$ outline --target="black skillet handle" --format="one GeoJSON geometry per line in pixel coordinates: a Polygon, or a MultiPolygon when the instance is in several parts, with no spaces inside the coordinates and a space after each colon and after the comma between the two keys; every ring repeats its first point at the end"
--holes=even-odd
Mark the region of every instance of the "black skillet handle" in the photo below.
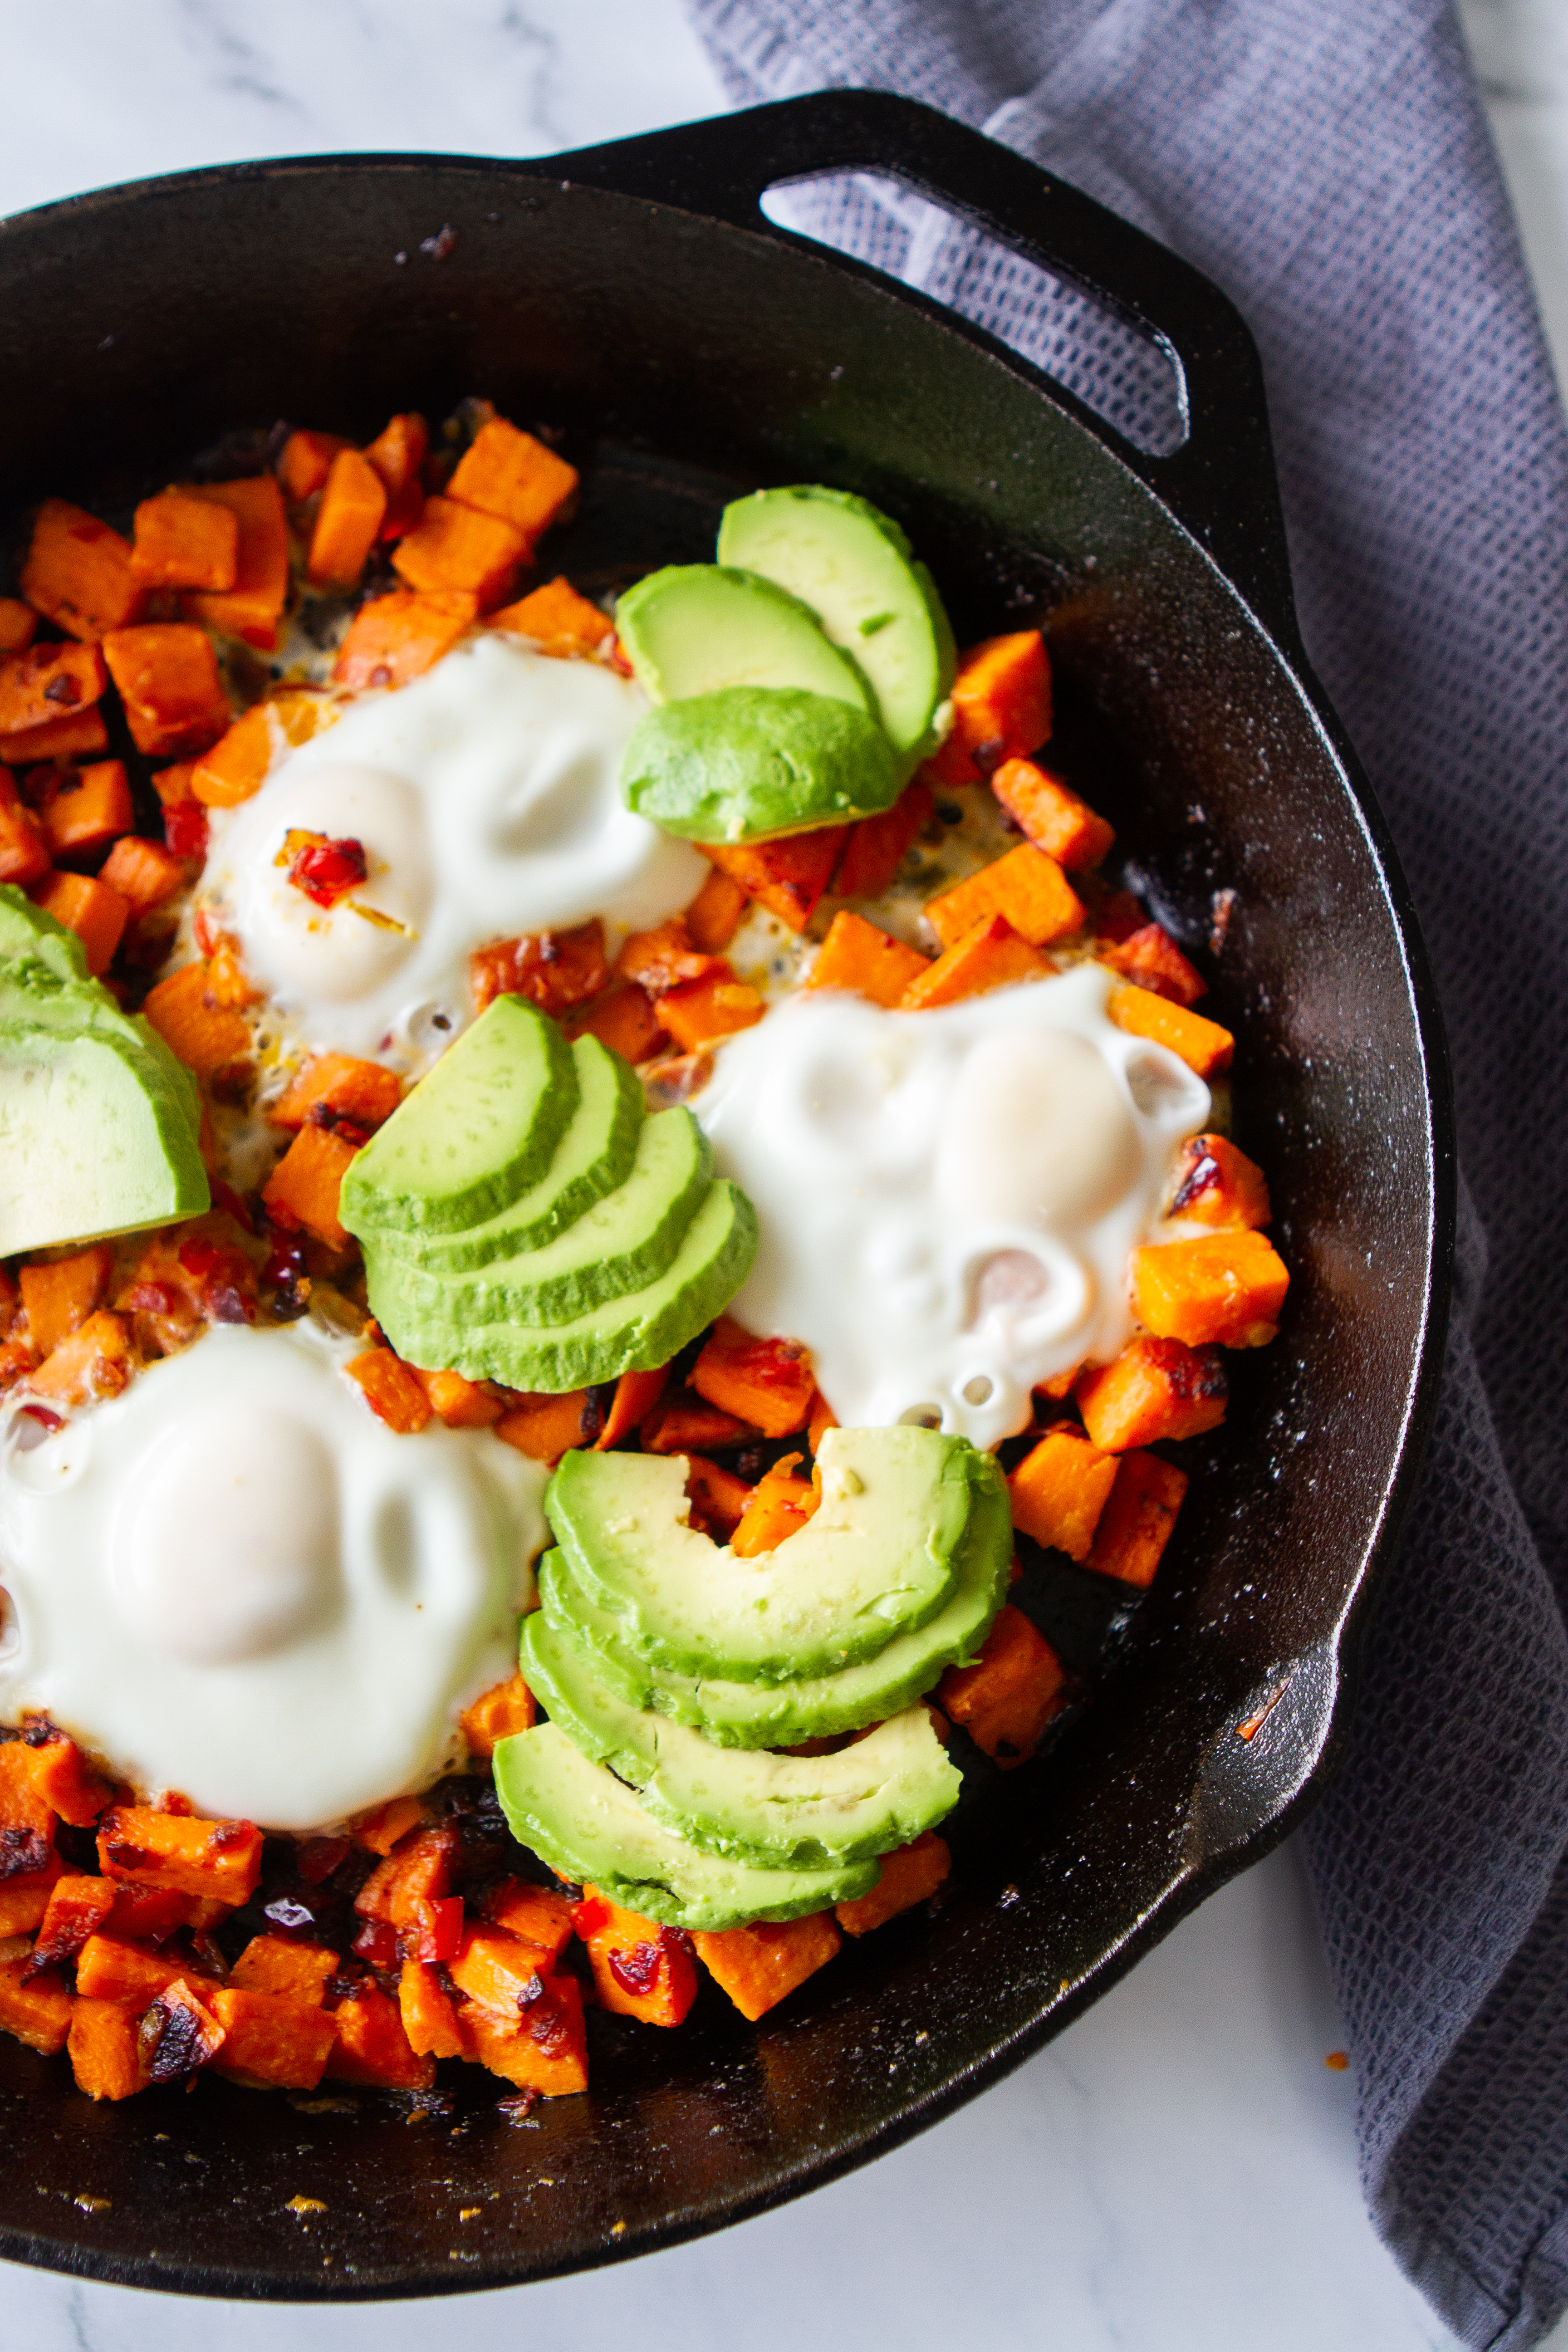
{"type": "MultiPolygon", "coordinates": [[[[810,95],[549,160],[563,178],[657,201],[801,244],[760,214],[760,198],[771,185],[850,169],[886,173],[1091,296],[1166,348],[1181,368],[1189,432],[1183,447],[1167,457],[1140,451],[1096,417],[1092,426],[1166,503],[1276,635],[1293,647],[1299,641],[1259,358],[1249,332],[1233,305],[1208,278],[1151,237],[1073,187],[960,122],[914,101],[886,93],[848,89],[810,95]]],[[[1052,394],[1089,416],[1072,395],[1054,384],[1052,394]]]]}

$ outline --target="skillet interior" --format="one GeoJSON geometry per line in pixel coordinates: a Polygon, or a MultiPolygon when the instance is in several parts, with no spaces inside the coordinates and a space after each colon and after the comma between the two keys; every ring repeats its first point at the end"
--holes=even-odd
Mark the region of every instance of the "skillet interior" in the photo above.
{"type": "MultiPolygon", "coordinates": [[[[949,594],[960,636],[1047,615],[1070,727],[1109,766],[1096,793],[1150,881],[1161,913],[1201,939],[1215,888],[1238,894],[1211,1003],[1239,1035],[1240,1141],[1268,1165],[1294,1288],[1280,1343],[1241,1366],[1230,1421],[1113,1674],[1051,1753],[971,1809],[951,1901],[869,1938],[757,2030],[712,1998],[677,2035],[621,2031],[584,2098],[543,2105],[523,2130],[497,2116],[495,2082],[467,2073],[451,2116],[412,2122],[374,2099],[260,2099],[219,2083],[94,2107],[71,2091],[63,2065],[0,2042],[0,2103],[10,2157],[0,2187],[0,2252],[141,2284],[225,2294],[374,2295],[496,2284],[645,2251],[813,2186],[943,2112],[1064,2024],[1206,1891],[1279,1835],[1327,1764],[1354,1606],[1409,1481],[1440,1330],[1448,1210],[1446,1108],[1408,940],[1369,817],[1314,691],[1113,446],[1023,364],[895,289],[785,238],[562,180],[562,166],[352,158],[207,173],[80,200],[0,226],[0,519],[52,492],[117,518],[231,428],[286,418],[368,436],[398,406],[438,415],[476,389],[521,421],[559,425],[592,487],[559,563],[605,580],[710,551],[715,504],[739,483],[818,478],[859,488],[900,516],[949,594]],[[1235,1727],[1281,1685],[1284,1694],[1250,1743],[1235,1727]],[[458,233],[445,260],[417,250],[445,223],[458,233]]],[[[615,177],[612,150],[582,175],[615,177]]]]}

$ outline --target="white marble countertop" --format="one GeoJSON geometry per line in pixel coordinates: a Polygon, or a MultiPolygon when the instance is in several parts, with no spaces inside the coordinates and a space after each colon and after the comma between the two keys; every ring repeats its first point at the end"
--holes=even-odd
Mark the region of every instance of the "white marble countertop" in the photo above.
{"type": "MultiPolygon", "coordinates": [[[[1005,2082],[907,2147],[792,2206],[705,2241],[605,2272],[492,2295],[441,2319],[525,2335],[534,2352],[575,2352],[589,2340],[634,2340],[647,2352],[717,2352],[759,2340],[759,2312],[795,2332],[802,2281],[810,2281],[809,2336],[820,2352],[897,2343],[913,2352],[981,2340],[998,2352],[1206,2352],[1216,2344],[1261,2340],[1277,2352],[1443,2352],[1454,2343],[1374,2239],[1359,2196],[1352,2131],[1353,2074],[1324,2066],[1342,2042],[1298,1855],[1289,1845],[1211,1900],[1089,2015],[1005,2082]]],[[[675,0],[272,0],[265,11],[221,0],[75,0],[69,8],[0,0],[7,133],[0,151],[0,213],[128,178],[239,157],[355,148],[534,155],[721,110],[723,96],[675,0]]],[[[196,2352],[215,2338],[233,2352],[415,2352],[437,2315],[424,2304],[333,2308],[190,2303],[5,2266],[2,2340],[37,2352],[196,2352]]],[[[1560,0],[1465,0],[1465,16],[1563,380],[1568,383],[1568,11],[1560,0]]]]}

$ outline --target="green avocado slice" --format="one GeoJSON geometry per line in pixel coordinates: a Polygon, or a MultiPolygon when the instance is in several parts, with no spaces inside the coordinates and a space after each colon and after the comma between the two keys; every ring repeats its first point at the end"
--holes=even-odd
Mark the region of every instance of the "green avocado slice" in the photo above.
{"type": "Polygon", "coordinates": [[[855,661],[829,642],[811,607],[784,589],[750,572],[709,564],[667,567],[646,577],[617,600],[616,633],[639,684],[657,704],[737,687],[795,688],[843,702],[875,719],[875,698],[855,661]]]}
{"type": "Polygon", "coordinates": [[[94,1028],[77,1032],[0,1019],[0,1257],[28,1248],[136,1230],[201,1213],[209,1204],[208,1182],[185,1102],[133,1042],[94,1028]]]}
{"type": "Polygon", "coordinates": [[[896,1636],[873,1657],[836,1673],[767,1685],[679,1673],[640,1658],[622,1641],[619,1619],[591,1600],[554,1549],[545,1555],[536,1569],[543,1622],[559,1642],[576,1647],[599,1682],[634,1709],[651,1708],[702,1733],[717,1746],[742,1748],[789,1747],[812,1737],[831,1736],[883,1721],[931,1689],[948,1664],[967,1663],[978,1651],[1006,1594],[1012,1549],[1011,1520],[1005,1479],[992,1457],[976,1453],[971,1463],[973,1496],[970,1517],[955,1557],[956,1581],[951,1597],[923,1628],[896,1636]]]}
{"type": "Polygon", "coordinates": [[[823,1867],[884,1853],[920,1835],[952,1809],[962,1784],[923,1706],[909,1706],[847,1749],[807,1758],[716,1747],[698,1733],[658,1714],[630,1707],[598,1682],[580,1654],[553,1634],[536,1611],[523,1620],[520,1658],[524,1679],[577,1748],[635,1786],[652,1817],[703,1850],[763,1866],[823,1867]]]}
{"type": "Polygon", "coordinates": [[[174,1094],[183,1105],[194,1129],[199,1129],[202,1108],[195,1076],[142,1016],[126,1014],[103,987],[88,978],[60,977],[64,958],[46,960],[30,950],[9,956],[0,950],[0,1020],[75,1034],[89,1030],[114,1036],[142,1058],[151,1080],[174,1094]]]}
{"type": "Polygon", "coordinates": [[[773,1551],[742,1559],[689,1526],[683,1458],[575,1452],[564,1456],[546,1495],[546,1514],[574,1577],[599,1604],[616,1613],[624,1644],[660,1666],[741,1681],[781,1682],[849,1666],[933,1618],[955,1587],[957,1549],[970,1514],[969,1444],[960,1437],[917,1427],[827,1432],[816,1456],[823,1498],[812,1519],[773,1551]]]}
{"type": "Polygon", "coordinates": [[[905,773],[882,728],[862,710],[819,694],[788,687],[731,687],[658,707],[637,722],[623,756],[619,782],[627,805],[674,835],[701,842],[742,842],[855,819],[884,811],[898,796],[905,773]]]}
{"type": "Polygon", "coordinates": [[[952,633],[929,570],[915,559],[899,525],[867,500],[848,492],[812,485],[773,488],[731,503],[722,515],[718,543],[719,563],[750,570],[792,592],[814,610],[828,639],[852,655],[873,688],[881,721],[907,774],[935,745],[935,716],[951,690],[956,661],[952,633]]]}
{"type": "Polygon", "coordinates": [[[588,1208],[575,1223],[543,1245],[464,1273],[425,1271],[416,1261],[384,1257],[372,1240],[365,1257],[378,1299],[389,1307],[395,1297],[398,1328],[447,1332],[479,1323],[504,1320],[550,1326],[564,1323],[628,1292],[645,1288],[667,1270],[711,1179],[711,1148],[690,1111],[676,1107],[647,1118],[638,1138],[633,1166],[623,1185],[588,1208]]]}
{"type": "Polygon", "coordinates": [[[782,1921],[855,1899],[877,1884],[879,1863],[866,1859],[822,1869],[764,1868],[704,1852],[656,1822],[635,1793],[605,1767],[580,1754],[558,1726],[547,1721],[499,1742],[492,1759],[497,1792],[513,1834],[563,1876],[578,1884],[590,1883],[611,1902],[665,1924],[689,1929],[718,1929],[759,1919],[782,1921]]]}
{"type": "Polygon", "coordinates": [[[354,1159],[343,1181],[340,1212],[343,1224],[359,1238],[377,1230],[452,1232],[492,1216],[543,1175],[577,1103],[576,1066],[558,1026],[521,997],[500,995],[447,1052],[354,1159]]]}
{"type": "Polygon", "coordinates": [[[16,885],[0,885],[0,959],[36,957],[59,982],[91,986],[83,943],[79,937],[37,906],[16,885]]]}

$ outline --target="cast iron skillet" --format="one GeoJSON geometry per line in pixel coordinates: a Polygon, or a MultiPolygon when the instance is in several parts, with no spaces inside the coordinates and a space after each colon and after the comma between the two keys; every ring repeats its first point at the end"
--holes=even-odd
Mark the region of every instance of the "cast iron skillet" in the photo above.
{"type": "MultiPolygon", "coordinates": [[[[1211,1002],[1239,1034],[1240,1140],[1268,1164],[1294,1284],[1279,1344],[1240,1365],[1231,1418],[1153,1590],[1130,1625],[1099,1622],[1115,1665],[1052,1751],[966,1806],[950,1900],[868,1937],[754,2030],[713,1993],[676,2034],[604,2022],[592,2091],[509,2126],[493,2079],[465,2069],[451,2115],[414,2121],[366,2093],[338,2105],[202,2086],[89,2106],[56,2063],[0,2041],[0,2252],[38,2263],[184,2292],[294,2297],[393,2295],[505,2284],[667,2245],[816,2186],[931,2122],[1036,2050],[1299,1814],[1331,1763],[1364,1591],[1395,1536],[1432,1410],[1446,1307],[1452,1185],[1447,1093],[1429,982],[1382,818],[1301,654],[1254,348],[1228,302],[1190,268],[1079,194],[945,118],[889,97],[842,91],[542,163],[341,156],[202,172],[82,197],[0,226],[0,517],[53,491],[116,516],[235,425],[287,418],[369,436],[398,407],[440,415],[470,390],[522,421],[561,426],[591,486],[560,565],[603,582],[710,552],[715,506],[739,484],[816,478],[858,488],[899,515],[950,595],[960,636],[1046,616],[1073,738],[1092,746],[1095,785],[1166,917],[1202,954],[1215,889],[1237,893],[1211,1002]],[[889,172],[1102,299],[1173,351],[1184,375],[1191,437],[1174,457],[1142,457],[1022,360],[926,300],[767,226],[756,200],[771,183],[851,166],[889,172]]],[[[1071,1652],[1078,1603],[1058,1577],[1058,1637],[1071,1652]]]]}

